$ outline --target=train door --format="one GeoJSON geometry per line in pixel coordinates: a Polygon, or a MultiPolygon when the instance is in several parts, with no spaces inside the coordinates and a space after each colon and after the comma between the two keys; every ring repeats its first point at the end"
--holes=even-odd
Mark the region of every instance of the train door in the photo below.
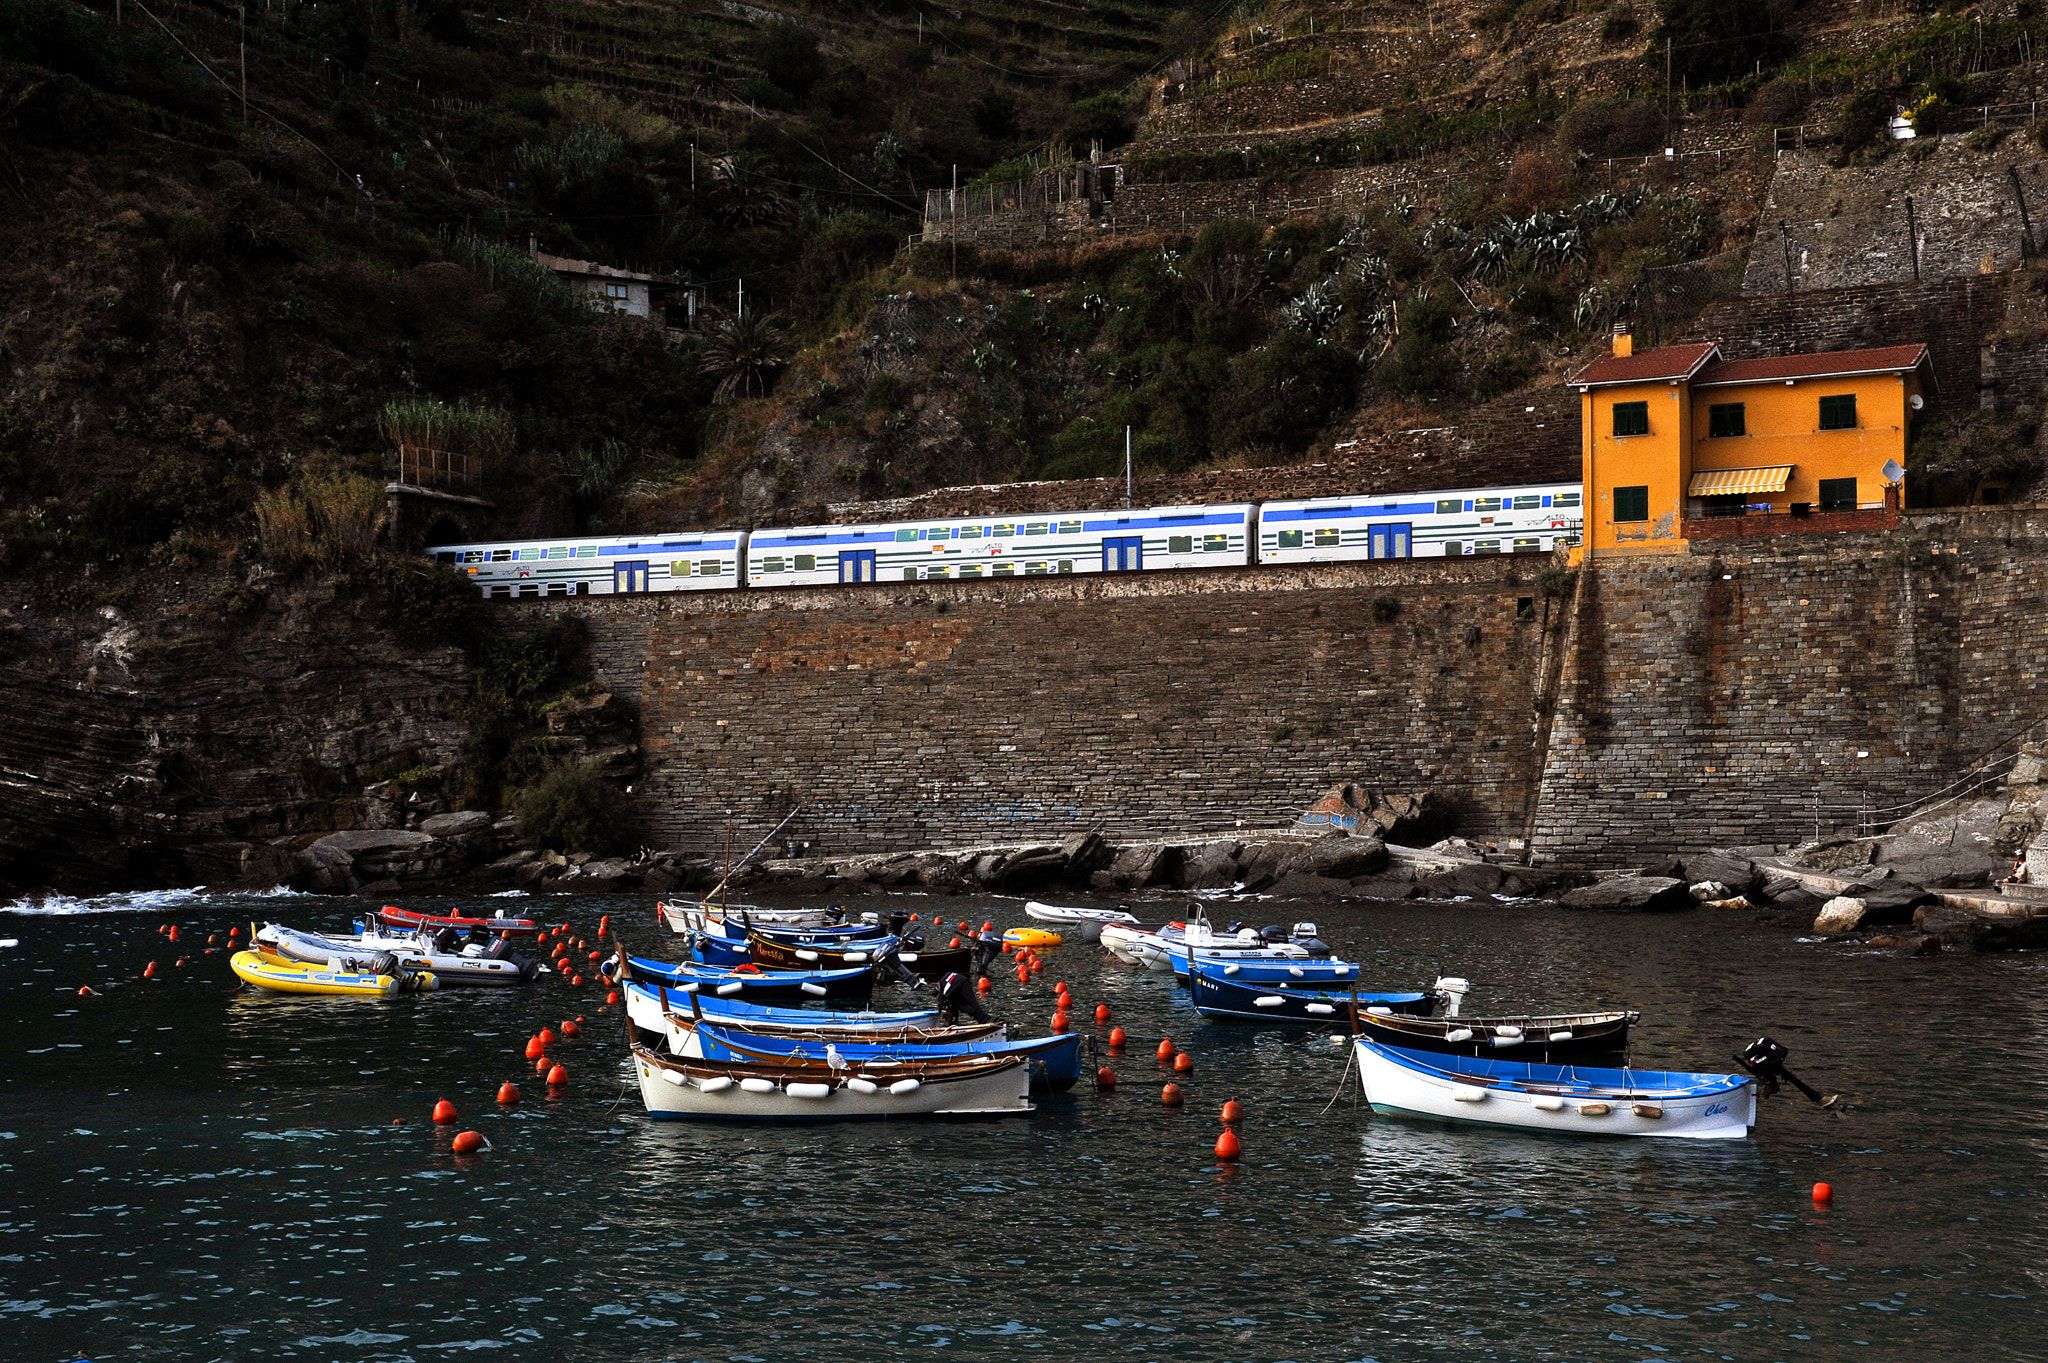
{"type": "Polygon", "coordinates": [[[634,593],[645,593],[648,589],[648,577],[649,565],[647,561],[623,561],[614,564],[614,585],[613,590],[615,594],[634,593]]]}
{"type": "Polygon", "coordinates": [[[843,584],[876,582],[876,550],[844,550],[839,553],[839,581],[843,584]]]}
{"type": "Polygon", "coordinates": [[[1373,559],[1412,557],[1412,524],[1386,524],[1369,527],[1369,557],[1373,559]]]}
{"type": "Polygon", "coordinates": [[[1134,571],[1142,569],[1143,541],[1141,536],[1109,536],[1102,540],[1102,572],[1134,571]]]}

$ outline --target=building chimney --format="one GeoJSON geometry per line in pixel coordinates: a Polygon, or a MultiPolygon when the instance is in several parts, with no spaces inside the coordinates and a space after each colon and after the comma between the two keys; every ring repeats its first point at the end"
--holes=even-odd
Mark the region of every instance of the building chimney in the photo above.
{"type": "Polygon", "coordinates": [[[1632,338],[1629,323],[1619,322],[1613,326],[1612,343],[1612,354],[1616,357],[1627,357],[1632,355],[1632,338]]]}

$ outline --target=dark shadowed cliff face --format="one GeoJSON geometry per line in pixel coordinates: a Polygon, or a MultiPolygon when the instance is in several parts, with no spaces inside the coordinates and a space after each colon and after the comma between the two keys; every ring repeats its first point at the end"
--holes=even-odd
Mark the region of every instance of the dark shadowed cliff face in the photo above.
{"type": "Polygon", "coordinates": [[[457,757],[463,732],[455,714],[467,686],[467,666],[460,648],[401,645],[323,589],[284,594],[239,620],[227,621],[208,605],[138,602],[70,615],[39,612],[31,595],[9,602],[9,637],[0,656],[0,895],[46,887],[70,892],[226,881],[240,872],[244,843],[358,825],[366,782],[457,757]]]}

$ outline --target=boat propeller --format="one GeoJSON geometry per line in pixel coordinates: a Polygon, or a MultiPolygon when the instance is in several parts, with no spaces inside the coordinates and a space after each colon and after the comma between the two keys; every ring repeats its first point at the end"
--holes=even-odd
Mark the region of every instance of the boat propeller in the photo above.
{"type": "Polygon", "coordinates": [[[1812,1102],[1824,1109],[1836,1107],[1840,1102],[1840,1094],[1822,1095],[1783,1066],[1790,1049],[1770,1037],[1764,1035],[1733,1056],[1737,1063],[1759,1081],[1760,1092],[1766,1097],[1777,1092],[1779,1078],[1788,1081],[1812,1102]]]}

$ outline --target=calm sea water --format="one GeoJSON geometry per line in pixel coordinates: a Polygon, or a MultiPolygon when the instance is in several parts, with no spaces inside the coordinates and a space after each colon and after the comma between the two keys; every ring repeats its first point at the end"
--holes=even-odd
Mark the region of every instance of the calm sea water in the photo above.
{"type": "MultiPolygon", "coordinates": [[[[1122,1085],[1047,1100],[1031,1118],[979,1124],[743,1129],[649,1124],[630,1083],[615,1017],[595,988],[453,991],[380,1003],[238,992],[223,952],[172,965],[179,952],[252,917],[339,930],[361,904],[306,896],[243,900],[161,895],[0,914],[0,1009],[11,1053],[0,1080],[0,1358],[430,1360],[478,1350],[500,1358],[685,1360],[1039,1356],[1257,1360],[1986,1358],[2045,1353],[2041,1192],[2048,1141],[2048,957],[1909,960],[1792,939],[1745,916],[1583,917],[1544,907],[1473,903],[1313,909],[1324,935],[1389,988],[1425,983],[1439,969],[1473,979],[1472,1011],[1626,1004],[1644,1010],[1637,1063],[1725,1071],[1731,1051],[1764,1030],[1793,1047],[1792,1068],[1849,1100],[1840,1113],[1771,1098],[1748,1142],[1571,1141],[1380,1120],[1340,1090],[1347,1053],[1326,1034],[1202,1024],[1168,978],[1115,965],[1095,946],[1062,948],[1029,990],[999,974],[998,1007],[1031,1034],[1045,1030],[1054,980],[1067,981],[1083,1016],[1104,1000],[1134,1035],[1171,1034],[1197,1061],[1184,1111],[1164,1109],[1150,1045],[1114,1062],[1122,1085]],[[583,1015],[587,1034],[560,1047],[572,1083],[548,1097],[521,1052],[540,1024],[583,1015]],[[492,1147],[458,1162],[428,1112],[445,1095],[492,1147]],[[1234,1095],[1247,1107],[1240,1166],[1214,1160],[1218,1107],[1234,1095]],[[502,1080],[518,1079],[528,1101],[500,1111],[491,1099],[502,1080]],[[1812,1205],[1815,1180],[1835,1185],[1833,1210],[1812,1205]],[[167,979],[134,979],[155,958],[167,979]]],[[[617,914],[637,950],[672,952],[645,899],[499,900],[587,927],[617,914]]],[[[1017,901],[903,897],[906,908],[1007,925],[1025,922],[1017,901]]]]}

